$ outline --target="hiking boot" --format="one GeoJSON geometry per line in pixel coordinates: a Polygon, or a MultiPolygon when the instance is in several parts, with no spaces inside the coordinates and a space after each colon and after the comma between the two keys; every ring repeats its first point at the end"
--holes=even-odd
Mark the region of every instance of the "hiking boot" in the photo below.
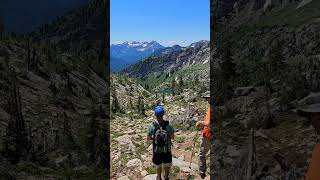
{"type": "Polygon", "coordinates": [[[205,173],[200,173],[201,178],[204,179],[205,179],[206,175],[205,173]]]}

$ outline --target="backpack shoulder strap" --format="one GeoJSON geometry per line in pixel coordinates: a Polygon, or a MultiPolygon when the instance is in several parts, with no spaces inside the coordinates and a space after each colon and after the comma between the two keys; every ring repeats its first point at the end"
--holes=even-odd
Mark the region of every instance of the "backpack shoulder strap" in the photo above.
{"type": "Polygon", "coordinates": [[[157,124],[159,123],[155,121],[153,122],[152,123],[153,127],[154,125],[154,130],[153,135],[155,135],[158,129],[161,129],[159,124],[157,124]]]}
{"type": "Polygon", "coordinates": [[[153,121],[152,123],[156,130],[157,129],[161,126],[157,123],[159,122],[153,121]]]}
{"type": "Polygon", "coordinates": [[[169,126],[169,121],[164,121],[163,129],[167,130],[168,124],[169,126]]]}

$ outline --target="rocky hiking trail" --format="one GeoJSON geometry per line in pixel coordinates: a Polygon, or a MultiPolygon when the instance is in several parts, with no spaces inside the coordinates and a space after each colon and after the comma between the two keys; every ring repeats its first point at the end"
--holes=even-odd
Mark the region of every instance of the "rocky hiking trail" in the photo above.
{"type": "MultiPolygon", "coordinates": [[[[138,119],[125,117],[117,117],[111,121],[111,154],[112,162],[111,179],[116,180],[126,180],[135,179],[152,180],[156,179],[156,170],[153,166],[152,161],[152,144],[146,142],[147,130],[148,125],[154,120],[152,111],[147,111],[147,117],[138,119]]],[[[170,179],[182,180],[189,179],[201,179],[197,172],[198,170],[198,153],[200,142],[200,131],[198,134],[192,162],[191,169],[189,167],[190,160],[194,141],[193,141],[197,134],[197,130],[182,130],[174,126],[176,130],[175,134],[175,138],[173,141],[173,146],[172,150],[173,154],[173,164],[170,175],[170,179]]],[[[208,167],[209,167],[209,154],[207,160],[208,167]]],[[[204,179],[210,179],[209,175],[204,179]]],[[[206,173],[209,174],[209,168],[206,173]]]]}

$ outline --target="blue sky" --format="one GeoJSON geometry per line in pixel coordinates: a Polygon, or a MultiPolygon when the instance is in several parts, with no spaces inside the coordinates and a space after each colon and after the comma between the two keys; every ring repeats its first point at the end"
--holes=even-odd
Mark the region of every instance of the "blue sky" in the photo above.
{"type": "Polygon", "coordinates": [[[120,43],[126,41],[149,41],[154,40],[165,46],[171,46],[177,44],[184,46],[190,45],[192,43],[201,40],[210,40],[210,0],[111,0],[110,28],[111,40],[111,44],[120,43]]]}

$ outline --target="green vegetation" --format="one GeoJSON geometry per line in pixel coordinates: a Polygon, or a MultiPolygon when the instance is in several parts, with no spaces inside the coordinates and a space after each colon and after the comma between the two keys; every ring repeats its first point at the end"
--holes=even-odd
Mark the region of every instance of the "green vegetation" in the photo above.
{"type": "Polygon", "coordinates": [[[175,179],[180,171],[180,168],[176,166],[173,166],[171,169],[169,177],[173,179],[175,179]]]}
{"type": "Polygon", "coordinates": [[[184,90],[182,89],[199,87],[200,89],[204,89],[204,84],[200,83],[198,78],[196,77],[194,81],[188,81],[184,79],[190,75],[202,70],[208,69],[208,64],[202,65],[204,64],[197,64],[184,69],[181,69],[173,73],[170,77],[166,74],[162,74],[158,76],[153,75],[143,78],[141,78],[137,80],[141,85],[145,87],[147,86],[149,89],[149,91],[156,91],[154,90],[156,87],[163,86],[160,88],[155,92],[162,93],[176,95],[180,94],[180,93],[184,90]],[[175,78],[179,79],[178,80],[177,83],[175,78]]]}
{"type": "Polygon", "coordinates": [[[155,167],[151,166],[152,167],[146,167],[145,169],[148,173],[149,174],[156,174],[156,172],[157,172],[155,167]]]}
{"type": "Polygon", "coordinates": [[[186,138],[185,136],[176,136],[175,141],[178,143],[184,143],[186,138]]]}

